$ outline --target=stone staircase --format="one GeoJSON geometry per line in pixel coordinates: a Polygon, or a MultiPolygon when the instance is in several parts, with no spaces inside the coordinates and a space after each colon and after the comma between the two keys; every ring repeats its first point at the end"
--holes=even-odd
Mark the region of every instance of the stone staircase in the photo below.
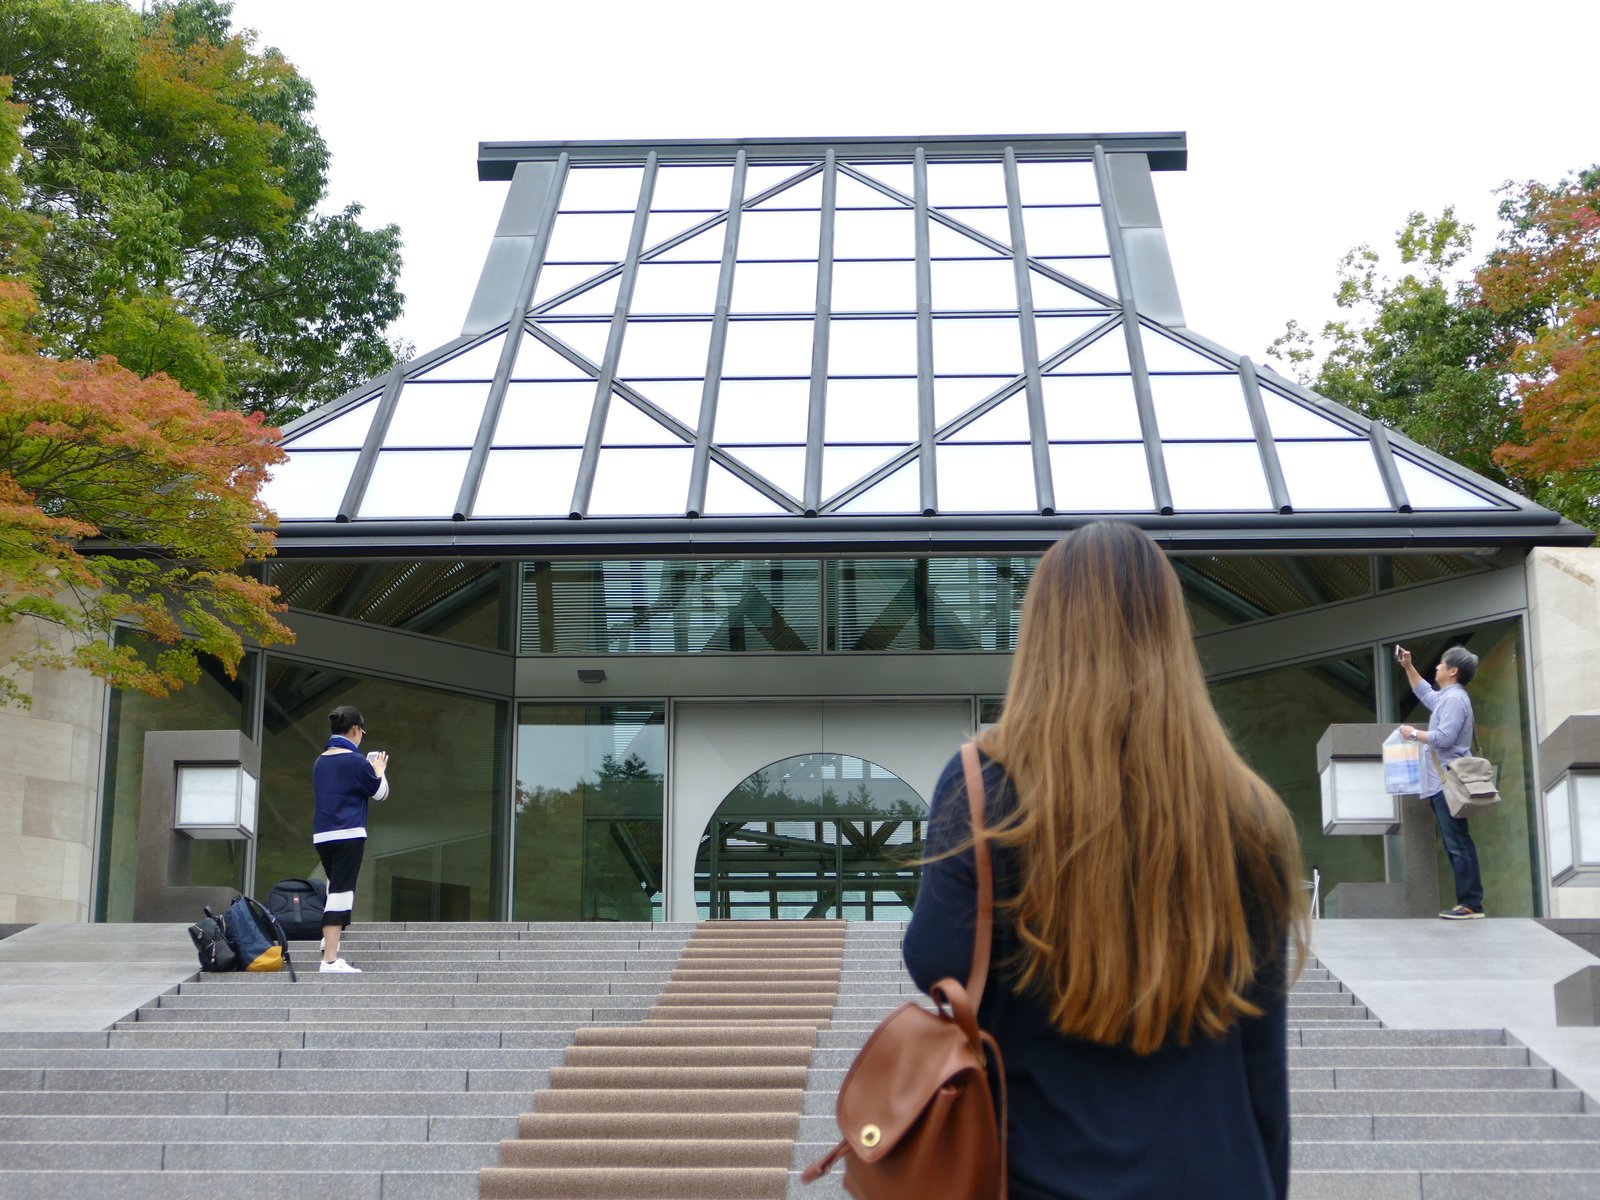
{"type": "MultiPolygon", "coordinates": [[[[705,1133],[663,1112],[647,1125],[594,1113],[560,1116],[551,1074],[608,1057],[581,1047],[676,1045],[686,1013],[646,1021],[679,963],[694,926],[605,924],[365,925],[352,928],[345,948],[363,976],[319,976],[314,945],[296,947],[307,968],[296,985],[285,975],[230,975],[190,981],[101,1032],[0,1034],[0,1200],[58,1200],[103,1196],[126,1200],[211,1200],[232,1190],[260,1200],[330,1194],[353,1200],[466,1200],[505,1166],[538,1172],[542,1158],[528,1137],[703,1140],[705,1133]]],[[[1312,963],[1291,997],[1290,1053],[1296,1200],[1483,1200],[1600,1195],[1600,1115],[1592,1103],[1499,1030],[1414,1031],[1384,1028],[1326,971],[1312,963]]],[[[786,1195],[818,1200],[843,1197],[839,1170],[809,1188],[799,1185],[799,1169],[832,1146],[834,1094],[857,1047],[884,1013],[916,995],[898,962],[899,925],[847,926],[837,1002],[811,1053],[796,1123],[773,1120],[759,1140],[794,1137],[786,1195]]],[[[669,1195],[655,1170],[614,1198],[669,1195]]],[[[665,1076],[649,1089],[656,1101],[673,1095],[665,1076]]],[[[707,1027],[731,1024],[729,1012],[711,1009],[707,1027]]],[[[570,1193],[546,1180],[542,1194],[556,1200],[570,1193]]]]}

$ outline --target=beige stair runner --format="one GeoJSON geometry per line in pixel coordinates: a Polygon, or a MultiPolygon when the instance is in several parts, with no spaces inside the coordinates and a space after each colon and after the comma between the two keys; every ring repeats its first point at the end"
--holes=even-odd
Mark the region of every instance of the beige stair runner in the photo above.
{"type": "Polygon", "coordinates": [[[703,923],[691,936],[668,983],[644,1022],[634,1026],[580,1028],[562,1066],[552,1069],[548,1087],[534,1096],[534,1110],[520,1116],[518,1139],[501,1143],[501,1166],[481,1171],[479,1188],[484,1200],[783,1200],[816,1031],[826,1025],[835,1007],[843,957],[845,923],[811,920],[786,922],[723,921],[703,923]]]}

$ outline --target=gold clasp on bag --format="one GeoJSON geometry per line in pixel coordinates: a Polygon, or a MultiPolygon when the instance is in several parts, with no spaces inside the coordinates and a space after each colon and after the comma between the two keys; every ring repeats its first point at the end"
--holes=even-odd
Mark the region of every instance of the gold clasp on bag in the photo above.
{"type": "Polygon", "coordinates": [[[869,1149],[878,1145],[881,1139],[881,1130],[877,1125],[869,1123],[861,1128],[859,1139],[862,1146],[869,1149]]]}

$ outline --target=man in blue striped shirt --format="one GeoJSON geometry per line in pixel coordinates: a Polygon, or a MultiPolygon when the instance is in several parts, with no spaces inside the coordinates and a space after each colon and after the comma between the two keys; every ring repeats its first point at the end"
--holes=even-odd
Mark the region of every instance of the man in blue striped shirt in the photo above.
{"type": "Polygon", "coordinates": [[[1396,658],[1405,671],[1416,698],[1432,712],[1426,731],[1410,725],[1400,725],[1400,734],[1429,748],[1422,754],[1422,799],[1431,805],[1454,876],[1457,906],[1438,914],[1446,920],[1467,920],[1484,918],[1483,889],[1477,852],[1465,819],[1450,814],[1438,768],[1470,753],[1474,730],[1474,714],[1465,686],[1474,677],[1479,658],[1460,645],[1447,649],[1435,670],[1435,684],[1429,684],[1413,666],[1410,652],[1397,646],[1396,658]]]}

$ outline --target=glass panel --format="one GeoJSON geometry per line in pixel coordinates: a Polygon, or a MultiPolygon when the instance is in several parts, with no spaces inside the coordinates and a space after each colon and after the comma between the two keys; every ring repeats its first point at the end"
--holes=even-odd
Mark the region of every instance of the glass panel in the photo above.
{"type": "Polygon", "coordinates": [[[701,915],[725,919],[797,919],[836,918],[906,921],[916,898],[927,807],[914,791],[884,768],[846,755],[815,753],[784,760],[751,775],[728,794],[709,823],[696,860],[696,897],[701,915]]]}
{"type": "Polygon", "coordinates": [[[705,515],[774,515],[786,512],[784,508],[716,462],[708,464],[707,486],[704,510],[705,515]]]}
{"type": "Polygon", "coordinates": [[[916,307],[915,263],[911,261],[895,262],[838,262],[833,267],[831,306],[834,312],[914,312],[916,307]]]}
{"type": "Polygon", "coordinates": [[[516,518],[561,517],[569,515],[581,453],[580,449],[533,450],[491,450],[487,458],[472,516],[476,518],[516,518]]]}
{"type": "Polygon", "coordinates": [[[1272,506],[1256,443],[1175,443],[1168,441],[1163,446],[1173,505],[1178,512],[1265,510],[1272,506]]]}
{"type": "Polygon", "coordinates": [[[1101,209],[1097,207],[1076,208],[1027,208],[1023,210],[1024,227],[1029,255],[1036,257],[1067,255],[1105,255],[1108,251],[1105,223],[1101,209]]]}
{"type": "Polygon", "coordinates": [[[840,560],[827,563],[828,650],[836,652],[953,651],[1009,652],[1014,650],[1023,597],[1038,560],[1030,557],[970,557],[880,560],[840,560]]]}
{"type": "MultiPolygon", "coordinates": [[[[820,208],[822,201],[822,172],[819,171],[796,183],[790,185],[777,194],[761,203],[758,207],[763,210],[777,208],[820,208]]],[[[747,187],[747,194],[754,195],[747,187]]]]}
{"type": "Polygon", "coordinates": [[[969,228],[985,234],[1008,248],[1013,243],[1008,210],[1003,208],[947,208],[942,210],[945,214],[969,228]]]}
{"type": "Polygon", "coordinates": [[[609,317],[615,311],[620,288],[620,273],[607,280],[583,291],[562,303],[553,306],[547,311],[562,315],[604,315],[609,317]]]}
{"type": "Polygon", "coordinates": [[[1305,404],[1285,398],[1262,387],[1261,394],[1264,411],[1275,439],[1312,438],[1320,439],[1337,438],[1355,438],[1363,436],[1347,427],[1314,412],[1305,404]]]}
{"type": "MultiPolygon", "coordinates": [[[[1478,671],[1467,688],[1472,703],[1479,751],[1498,767],[1497,783],[1503,801],[1492,813],[1472,820],[1471,834],[1477,846],[1488,911],[1497,915],[1527,917],[1539,915],[1533,887],[1536,833],[1526,667],[1521,617],[1486,623],[1469,632],[1432,637],[1413,636],[1397,639],[1412,651],[1415,665],[1426,680],[1432,680],[1437,661],[1450,644],[1461,644],[1479,657],[1478,671]]],[[[1395,707],[1391,715],[1396,721],[1426,726],[1429,713],[1408,689],[1397,666],[1390,667],[1395,673],[1395,707]]],[[[1454,904],[1453,874],[1441,846],[1438,857],[1441,908],[1454,904]]]]}
{"type": "Polygon", "coordinates": [[[913,198],[914,190],[914,175],[912,163],[878,163],[852,164],[856,169],[878,181],[887,185],[908,199],[913,198]]]}
{"type": "Polygon", "coordinates": [[[359,449],[364,443],[377,407],[376,399],[366,401],[303,433],[292,434],[283,439],[283,449],[295,451],[306,449],[359,449]]]}
{"type": "Polygon", "coordinates": [[[750,201],[764,192],[793,178],[808,167],[802,164],[785,164],[781,165],[752,165],[747,167],[745,185],[745,200],[750,201]]]}
{"type": "Polygon", "coordinates": [[[708,229],[692,236],[667,249],[657,250],[653,247],[647,247],[650,261],[692,261],[720,263],[725,248],[726,228],[724,223],[719,222],[708,229]]]}
{"type": "Polygon", "coordinates": [[[1208,626],[1216,628],[1371,595],[1372,574],[1368,555],[1313,556],[1261,555],[1257,556],[1196,556],[1175,558],[1172,563],[1184,582],[1192,611],[1198,608],[1209,614],[1208,626]]]}
{"type": "Polygon", "coordinates": [[[1548,875],[1553,879],[1575,866],[1575,852],[1569,798],[1569,778],[1564,778],[1544,793],[1546,823],[1549,847],[1548,875]]]}
{"type": "Polygon", "coordinates": [[[599,456],[589,510],[590,516],[663,515],[683,515],[693,450],[685,445],[681,448],[604,449],[599,456]]]}
{"type": "Polygon", "coordinates": [[[823,451],[821,491],[824,498],[830,498],[886,463],[908,447],[903,445],[893,446],[875,445],[871,446],[826,444],[823,451]]]}
{"type": "Polygon", "coordinates": [[[718,443],[805,443],[808,428],[810,384],[805,380],[781,381],[749,381],[723,380],[720,389],[714,436],[718,443]]]}
{"type": "Polygon", "coordinates": [[[919,470],[914,460],[840,507],[838,511],[845,514],[900,513],[915,513],[921,511],[919,470]]]}
{"type": "Polygon", "coordinates": [[[1492,501],[1467,490],[1399,454],[1395,454],[1394,459],[1409,500],[1415,508],[1441,509],[1446,508],[1494,508],[1492,501]]]}
{"type": "MultiPolygon", "coordinates": [[[[1081,309],[1095,306],[1097,302],[1034,269],[1030,274],[1030,283],[1035,311],[1059,309],[1081,309]]],[[[1103,287],[1095,285],[1113,297],[1117,294],[1113,282],[1107,282],[1103,287]]]]}
{"type": "Polygon", "coordinates": [[[937,377],[934,381],[935,421],[940,428],[981,401],[1012,383],[1011,377],[999,376],[978,378],[955,378],[937,377]]]}
{"type": "Polygon", "coordinates": [[[545,261],[553,263],[615,263],[623,260],[634,217],[625,213],[600,214],[561,214],[554,223],[545,261]]]}
{"type": "Polygon", "coordinates": [[[532,447],[551,446],[581,446],[585,439],[596,389],[593,380],[585,382],[563,383],[512,383],[508,385],[492,445],[532,447]]]}
{"type": "Polygon", "coordinates": [[[704,377],[711,327],[710,321],[688,321],[654,322],[629,320],[619,360],[618,375],[626,377],[704,377]]]}
{"type": "Polygon", "coordinates": [[[1037,344],[1043,362],[1080,338],[1088,334],[1104,322],[1104,318],[1100,316],[1070,317],[1051,316],[1036,316],[1034,320],[1037,344]]]}
{"type": "MultiPolygon", "coordinates": [[[[593,376],[533,336],[524,334],[510,379],[517,380],[544,379],[579,379],[592,381],[593,376]]],[[[563,325],[554,327],[559,331],[571,330],[572,326],[563,325]]],[[[608,325],[600,325],[602,331],[608,329],[608,325]]]]}
{"type": "MultiPolygon", "coordinates": [[[[1114,269],[1109,256],[1082,258],[1059,258],[1047,260],[1047,265],[1059,272],[1098,291],[1105,296],[1115,299],[1119,296],[1114,269]]],[[[1034,253],[1032,258],[1043,258],[1044,256],[1034,253]]]]}
{"type": "Polygon", "coordinates": [[[904,204],[876,189],[859,182],[843,172],[837,174],[835,203],[837,209],[888,207],[898,209],[907,209],[904,204]]]}
{"type": "Polygon", "coordinates": [[[633,703],[620,705],[522,704],[518,710],[513,917],[518,920],[557,921],[585,920],[646,921],[662,919],[663,823],[665,747],[664,704],[633,703]]]}
{"type": "Polygon", "coordinates": [[[768,447],[733,445],[722,447],[726,452],[796,499],[803,497],[806,454],[805,447],[768,447]]]}
{"type": "Polygon", "coordinates": [[[730,312],[738,313],[816,312],[817,266],[815,262],[789,263],[756,263],[742,262],[736,267],[730,312]]]}
{"type": "Polygon", "coordinates": [[[830,324],[828,371],[838,375],[916,375],[917,369],[916,324],[914,320],[834,320],[830,324]]]}
{"type": "Polygon", "coordinates": [[[310,771],[328,735],[327,712],[342,703],[358,706],[371,726],[363,748],[391,752],[391,795],[372,807],[363,867],[355,891],[355,921],[485,921],[499,918],[502,904],[507,750],[505,743],[507,704],[384,679],[353,676],[326,665],[300,665],[269,658],[262,751],[261,815],[256,877],[260,895],[280,878],[304,876],[316,857],[311,847],[310,771]]]}
{"type": "Polygon", "coordinates": [[[575,167],[568,170],[559,205],[562,210],[590,209],[631,211],[636,208],[642,183],[642,167],[575,167]]]}
{"type": "Polygon", "coordinates": [[[828,442],[850,442],[883,441],[908,443],[917,437],[918,398],[916,380],[849,380],[831,379],[828,384],[825,415],[825,437],[828,442]]]}
{"type": "Polygon", "coordinates": [[[1331,723],[1372,723],[1377,708],[1371,655],[1363,652],[1211,684],[1212,701],[1242,756],[1282,798],[1297,827],[1303,853],[1299,877],[1309,881],[1314,865],[1321,873],[1321,894],[1325,901],[1331,888],[1346,882],[1374,882],[1384,880],[1384,838],[1326,835],[1322,833],[1321,790],[1314,746],[1331,723]]]}
{"type": "Polygon", "coordinates": [[[288,461],[271,467],[269,478],[260,491],[259,498],[283,520],[334,519],[359,453],[351,451],[296,451],[288,461]]]}
{"type": "Polygon", "coordinates": [[[1100,200],[1093,162],[1035,162],[1023,161],[1018,163],[1018,181],[1022,202],[1027,205],[1098,204],[1100,200]]]}
{"type": "Polygon", "coordinates": [[[742,214],[738,250],[739,259],[816,259],[818,252],[820,224],[819,211],[774,211],[751,209],[742,214]]]}
{"type": "Polygon", "coordinates": [[[1369,443],[1363,440],[1339,442],[1279,442],[1277,449],[1291,503],[1298,510],[1390,509],[1391,505],[1369,443]]]}
{"type": "Polygon", "coordinates": [[[614,393],[608,406],[607,419],[602,439],[603,446],[635,445],[663,445],[680,446],[685,444],[683,439],[627,400],[624,396],[614,393]]]}
{"type": "Polygon", "coordinates": [[[533,296],[533,304],[536,306],[601,273],[606,268],[589,265],[553,265],[547,263],[541,267],[533,296]]]}
{"type": "Polygon", "coordinates": [[[665,264],[645,263],[639,267],[629,311],[638,314],[711,314],[715,304],[720,267],[708,264],[665,264]]]}
{"type": "Polygon", "coordinates": [[[1043,376],[1042,383],[1046,428],[1052,441],[1141,440],[1142,432],[1130,376],[1043,376]]]}
{"type": "Polygon", "coordinates": [[[402,388],[384,441],[385,448],[408,447],[472,447],[490,388],[487,383],[409,383],[402,388]]]}
{"type": "Polygon", "coordinates": [[[413,381],[492,380],[498,366],[504,342],[504,335],[493,338],[411,377],[413,381]]]}
{"type": "Polygon", "coordinates": [[[1151,375],[1150,382],[1158,428],[1162,437],[1168,440],[1253,439],[1254,434],[1239,378],[1232,374],[1203,376],[1151,375]]]}
{"type": "MultiPolygon", "coordinates": [[[[260,656],[247,653],[236,679],[229,679],[218,660],[203,654],[198,656],[199,679],[161,699],[123,688],[107,688],[109,708],[106,733],[104,789],[99,842],[97,921],[133,922],[135,886],[140,864],[138,829],[142,796],[145,734],[165,730],[247,730],[246,709],[260,656]]],[[[172,882],[248,890],[244,870],[244,841],[184,841],[172,860],[180,876],[172,882]]],[[[128,629],[116,630],[117,645],[134,647],[140,658],[153,664],[161,648],[128,629]]],[[[15,810],[20,820],[22,803],[19,796],[15,810]]]]}
{"type": "Polygon", "coordinates": [[[1017,310],[1018,302],[1014,267],[1011,262],[996,258],[984,261],[936,260],[931,263],[932,298],[934,311],[1017,310]]]}
{"type": "Polygon", "coordinates": [[[929,231],[930,253],[933,258],[1003,258],[1009,261],[1010,252],[994,249],[960,231],[953,229],[935,218],[930,211],[929,231]]]}
{"type": "Polygon", "coordinates": [[[1005,180],[1002,165],[998,162],[973,163],[931,162],[927,166],[928,190],[928,203],[934,207],[969,205],[1002,205],[1006,204],[1005,180]]]}
{"type": "Polygon", "coordinates": [[[395,518],[450,518],[453,514],[469,456],[466,450],[421,450],[387,451],[378,454],[357,516],[362,519],[395,518]]]}
{"type": "Polygon", "coordinates": [[[733,167],[729,165],[667,165],[658,167],[650,206],[652,210],[677,209],[706,210],[724,210],[728,207],[733,179],[733,167]]]}
{"type": "Polygon", "coordinates": [[[1143,444],[1103,444],[1099,445],[1051,444],[1049,448],[1057,512],[1134,512],[1151,510],[1154,506],[1143,444]]]}
{"type": "Polygon", "coordinates": [[[933,320],[934,365],[938,372],[952,374],[990,374],[1017,375],[1022,369],[1019,326],[1016,318],[993,318],[975,319],[941,318],[933,320]]]}
{"type": "MultiPolygon", "coordinates": [[[[577,352],[597,368],[603,361],[609,337],[610,321],[585,321],[553,322],[540,323],[544,331],[577,352]]],[[[567,367],[568,375],[586,373],[567,367]]],[[[521,375],[521,366],[519,362],[518,374],[521,375]]]]}
{"type": "Polygon", "coordinates": [[[1583,865],[1590,868],[1600,864],[1600,780],[1590,771],[1579,771],[1568,776],[1574,795],[1574,806],[1578,836],[1577,841],[1583,865]]]}
{"type": "Polygon", "coordinates": [[[1030,438],[1030,427],[1025,392],[1019,391],[954,434],[947,435],[950,442],[1027,442],[1030,438]]]}
{"type": "Polygon", "coordinates": [[[653,381],[635,389],[662,410],[676,417],[691,429],[697,429],[705,382],[699,380],[684,382],[653,381]]]}
{"type": "Polygon", "coordinates": [[[1220,364],[1198,353],[1155,331],[1142,327],[1140,331],[1147,370],[1151,372],[1231,372],[1232,368],[1220,364]]]}
{"type": "Polygon", "coordinates": [[[704,652],[812,652],[818,648],[820,624],[820,569],[815,560],[626,561],[608,560],[599,562],[534,562],[525,564],[519,645],[521,654],[699,653],[704,652]]]}
{"type": "MultiPolygon", "coordinates": [[[[672,213],[652,212],[648,218],[642,251],[647,251],[693,228],[704,224],[710,215],[705,213],[672,213]]],[[[725,241],[726,223],[719,221],[704,232],[714,234],[725,241]]]]}
{"type": "Polygon", "coordinates": [[[341,560],[326,562],[269,562],[266,578],[292,608],[493,649],[505,648],[510,591],[503,563],[430,560],[407,562],[361,562],[341,560]]]}
{"type": "Polygon", "coordinates": [[[729,322],[722,370],[724,376],[809,376],[811,369],[814,319],[761,321],[735,320],[729,322]]]}
{"type": "Polygon", "coordinates": [[[1094,373],[1127,374],[1130,369],[1124,330],[1118,327],[1109,330],[1099,338],[1075,352],[1072,356],[1050,370],[1055,373],[1064,374],[1094,373]]]}
{"type": "Polygon", "coordinates": [[[1026,445],[964,445],[942,444],[936,447],[938,505],[942,512],[1038,512],[1038,505],[1030,447],[1026,445]]]}
{"type": "Polygon", "coordinates": [[[913,213],[909,208],[891,210],[839,210],[835,216],[833,253],[836,259],[853,258],[915,258],[915,244],[913,213]]]}

